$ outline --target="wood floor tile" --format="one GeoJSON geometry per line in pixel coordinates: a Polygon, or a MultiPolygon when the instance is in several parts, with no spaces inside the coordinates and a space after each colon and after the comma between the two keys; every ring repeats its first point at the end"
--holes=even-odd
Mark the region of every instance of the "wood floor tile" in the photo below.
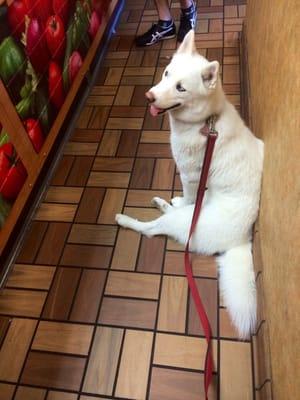
{"type": "Polygon", "coordinates": [[[164,237],[156,237],[148,238],[143,235],[139,256],[137,268],[138,271],[151,272],[161,273],[163,265],[165,242],[166,241],[164,237]]]}
{"type": "Polygon", "coordinates": [[[130,177],[130,173],[122,172],[91,172],[87,185],[87,186],[94,187],[116,187],[127,188],[129,181],[130,177]]]}
{"type": "Polygon", "coordinates": [[[116,237],[117,227],[111,226],[100,225],[84,224],[73,224],[68,240],[69,243],[85,244],[106,245],[113,245],[116,237]]]}
{"type": "Polygon", "coordinates": [[[0,295],[0,313],[8,315],[22,316],[27,317],[39,317],[44,303],[46,298],[47,293],[43,291],[16,290],[16,289],[3,289],[0,295]]]}
{"type": "Polygon", "coordinates": [[[173,182],[175,169],[175,165],[173,160],[169,159],[157,159],[156,162],[153,179],[152,185],[152,189],[169,190],[167,189],[171,190],[173,186],[173,182]]]}
{"type": "Polygon", "coordinates": [[[8,384],[0,383],[0,400],[12,400],[15,388],[15,386],[11,384],[8,384]]]}
{"type": "Polygon", "coordinates": [[[147,86],[148,88],[152,86],[153,81],[153,77],[151,76],[123,76],[121,80],[121,85],[138,85],[147,86]]]}
{"type": "Polygon", "coordinates": [[[146,395],[148,376],[150,365],[150,361],[153,337],[153,333],[151,332],[136,331],[132,330],[126,330],[125,339],[123,349],[117,383],[116,392],[116,396],[139,399],[146,399],[146,395]],[[140,383],[137,386],[136,382],[140,383]]]}
{"type": "MultiPolygon", "coordinates": [[[[204,390],[204,374],[193,372],[163,368],[154,367],[152,370],[150,393],[149,400],[182,400],[184,399],[195,400],[203,399],[205,395],[204,390]]],[[[208,398],[210,400],[217,400],[217,388],[216,381],[214,378],[209,391],[208,398]]]]}
{"type": "Polygon", "coordinates": [[[138,130],[142,128],[143,122],[143,118],[124,118],[110,117],[107,122],[106,127],[108,129],[113,129],[117,130],[119,129],[138,130]]]}
{"type": "Polygon", "coordinates": [[[126,200],[126,204],[127,206],[138,207],[154,207],[151,203],[153,197],[157,196],[162,198],[169,202],[171,198],[171,192],[169,191],[147,190],[138,190],[132,189],[128,191],[128,192],[126,200]]]}
{"type": "Polygon", "coordinates": [[[91,268],[108,268],[112,252],[113,249],[111,247],[83,245],[67,244],[64,249],[64,251],[61,260],[61,265],[82,267],[91,268]]]}
{"type": "Polygon", "coordinates": [[[168,131],[159,131],[153,130],[155,131],[147,130],[143,130],[142,133],[140,143],[166,143],[168,144],[170,140],[170,132],[168,131]]]}
{"type": "Polygon", "coordinates": [[[219,308],[219,315],[220,333],[220,337],[225,338],[239,339],[238,338],[238,334],[235,328],[232,323],[229,315],[227,310],[223,308],[219,308]]]}
{"type": "Polygon", "coordinates": [[[15,398],[15,400],[25,400],[23,399],[30,400],[44,400],[46,395],[46,390],[44,389],[35,388],[22,386],[19,386],[16,393],[15,398]]]}
{"type": "Polygon", "coordinates": [[[157,218],[161,215],[159,211],[155,208],[151,208],[133,207],[125,207],[124,210],[124,214],[130,216],[135,219],[138,219],[142,221],[149,221],[153,220],[157,218]]]}
{"type": "Polygon", "coordinates": [[[11,322],[11,318],[7,316],[0,316],[0,350],[2,345],[2,344],[5,338],[11,322]]]}
{"type": "Polygon", "coordinates": [[[51,186],[48,190],[44,199],[44,202],[49,203],[57,203],[74,204],[78,204],[80,200],[83,190],[82,188],[74,187],[75,188],[69,187],[55,186],[51,186]]]}
{"type": "Polygon", "coordinates": [[[114,100],[114,96],[110,96],[106,95],[102,96],[96,96],[90,95],[87,100],[86,103],[87,105],[92,106],[110,106],[113,104],[114,100]]]}
{"type": "Polygon", "coordinates": [[[105,188],[84,188],[84,192],[79,205],[74,221],[78,223],[96,223],[97,219],[103,200],[105,193],[105,188]]]}
{"type": "Polygon", "coordinates": [[[80,270],[77,268],[58,268],[55,275],[53,283],[46,302],[45,307],[43,311],[43,318],[52,319],[58,319],[63,320],[68,319],[68,317],[71,307],[76,288],[79,281],[80,275],[80,270]]]}
{"type": "Polygon", "coordinates": [[[40,321],[34,339],[31,349],[34,350],[54,352],[81,355],[87,355],[88,353],[93,331],[93,327],[84,325],[65,323],[61,323],[44,321],[40,321]]]}
{"type": "Polygon", "coordinates": [[[130,105],[134,89],[134,86],[119,86],[117,94],[115,98],[114,104],[120,106],[126,106],[130,105]]]}
{"type": "Polygon", "coordinates": [[[15,264],[12,269],[9,275],[6,286],[8,287],[46,290],[50,287],[56,268],[44,266],[31,265],[15,264]]]}
{"type": "MultiPolygon", "coordinates": [[[[149,111],[147,111],[145,116],[144,121],[143,129],[146,130],[160,130],[162,125],[163,117],[163,116],[152,117],[149,111]]],[[[147,90],[149,90],[149,86],[148,85],[147,90]]]]}
{"type": "Polygon", "coordinates": [[[143,274],[126,272],[112,271],[109,274],[105,292],[106,296],[107,295],[130,297],[135,297],[145,299],[157,299],[159,289],[160,277],[155,275],[149,274],[143,274]]]}
{"type": "Polygon", "coordinates": [[[131,106],[113,106],[110,113],[110,117],[116,117],[125,118],[130,117],[143,118],[145,114],[146,108],[147,107],[131,106]]]}
{"type": "Polygon", "coordinates": [[[104,84],[107,85],[118,85],[120,82],[121,77],[123,72],[123,68],[114,67],[110,67],[112,68],[109,68],[108,73],[105,80],[104,84]]]}
{"type": "Polygon", "coordinates": [[[149,157],[170,158],[172,157],[171,152],[170,145],[166,144],[155,144],[143,143],[139,145],[138,150],[137,156],[140,157],[149,157]]]}
{"type": "Polygon", "coordinates": [[[51,181],[51,185],[64,185],[71,169],[74,161],[75,157],[71,156],[63,156],[60,162],[58,167],[54,173],[54,175],[51,181]]]}
{"type": "Polygon", "coordinates": [[[98,223],[103,224],[116,224],[115,217],[116,214],[122,212],[123,206],[125,200],[126,194],[126,189],[107,189],[98,219],[98,223]]]}
{"type": "Polygon", "coordinates": [[[98,146],[98,143],[90,143],[86,142],[82,143],[78,142],[68,142],[65,146],[64,150],[64,154],[66,155],[83,156],[92,156],[96,154],[98,146]]]}
{"type": "Polygon", "coordinates": [[[109,171],[130,172],[132,169],[134,160],[133,158],[125,157],[119,157],[115,158],[111,157],[96,157],[93,167],[94,172],[95,171],[109,171]]]}
{"type": "MultiPolygon", "coordinates": [[[[217,313],[218,309],[217,298],[217,281],[209,279],[202,279],[196,278],[196,285],[203,300],[202,299],[211,327],[213,336],[217,336],[217,313]]],[[[204,335],[203,329],[199,321],[198,316],[193,299],[190,294],[189,309],[189,314],[188,333],[194,335],[204,335]]]]}
{"type": "Polygon", "coordinates": [[[81,112],[77,121],[77,125],[76,123],[77,128],[83,129],[88,127],[88,124],[92,114],[93,110],[93,108],[89,106],[85,106],[81,112]]]}
{"type": "Polygon", "coordinates": [[[21,379],[21,383],[37,386],[78,391],[83,374],[86,360],[83,358],[38,352],[30,352],[27,359],[21,379]]]}
{"type": "Polygon", "coordinates": [[[188,288],[187,281],[185,277],[180,277],[164,276],[163,279],[161,296],[159,309],[158,326],[158,330],[165,331],[183,333],[185,332],[186,320],[188,288]]]}
{"type": "Polygon", "coordinates": [[[75,130],[71,138],[73,142],[87,142],[94,143],[92,142],[98,143],[100,142],[103,135],[103,131],[98,129],[97,130],[91,129],[75,129],[75,130]]]}
{"type": "Polygon", "coordinates": [[[33,221],[31,225],[24,241],[20,252],[17,259],[17,262],[24,263],[31,263],[33,262],[38,251],[41,243],[48,227],[48,223],[44,222],[37,221],[33,221]]]}
{"type": "Polygon", "coordinates": [[[152,159],[137,158],[135,162],[131,177],[130,186],[130,188],[141,189],[149,189],[151,185],[154,165],[156,160],[152,159]]]}
{"type": "Polygon", "coordinates": [[[71,204],[63,204],[45,203],[41,203],[35,215],[34,219],[42,221],[51,221],[72,222],[73,220],[77,209],[77,205],[71,204]]]}
{"type": "MultiPolygon", "coordinates": [[[[158,333],[156,339],[154,357],[154,364],[199,370],[203,371],[206,353],[207,344],[205,339],[170,334],[158,333]]],[[[212,342],[213,347],[214,367],[215,371],[217,368],[217,341],[212,342]]]]}
{"type": "MultiPolygon", "coordinates": [[[[196,278],[198,276],[205,277],[217,278],[217,271],[216,262],[214,257],[196,255],[192,255],[191,258],[192,259],[193,273],[196,278]]],[[[169,274],[185,275],[184,260],[184,252],[167,251],[166,253],[164,267],[164,273],[169,274]]]]}
{"type": "Polygon", "coordinates": [[[144,52],[142,51],[131,51],[127,60],[127,66],[133,67],[140,66],[142,62],[144,56],[144,52]]]}
{"type": "Polygon", "coordinates": [[[246,400],[252,400],[253,396],[252,389],[251,356],[251,347],[246,343],[241,342],[221,341],[220,348],[220,358],[221,362],[220,369],[220,393],[222,400],[237,400],[242,398],[246,400]]]}
{"type": "Polygon", "coordinates": [[[154,67],[156,66],[159,55],[159,51],[157,50],[150,51],[152,50],[145,52],[145,55],[143,59],[142,66],[145,67],[154,67]]]}
{"type": "Polygon", "coordinates": [[[70,393],[66,392],[56,391],[49,391],[48,393],[47,400],[77,400],[77,394],[70,393]]]}
{"type": "Polygon", "coordinates": [[[147,85],[138,85],[136,86],[135,86],[133,94],[131,101],[131,105],[136,106],[142,106],[147,105],[147,100],[145,94],[149,89],[149,86],[147,85]]]}
{"type": "Polygon", "coordinates": [[[93,161],[93,157],[89,156],[81,156],[75,158],[73,165],[67,180],[67,185],[70,186],[81,186],[79,187],[85,186],[87,180],[92,166],[93,161]]]}
{"type": "Polygon", "coordinates": [[[127,156],[125,157],[131,156],[131,157],[135,156],[136,151],[138,144],[140,135],[140,131],[130,130],[123,130],[122,133],[117,153],[117,156],[127,156]]]}
{"type": "Polygon", "coordinates": [[[131,230],[120,230],[118,234],[111,266],[112,269],[133,270],[135,269],[137,255],[139,248],[140,239],[141,235],[131,230]]]}
{"type": "Polygon", "coordinates": [[[110,130],[106,130],[103,136],[102,140],[100,144],[99,149],[97,154],[100,156],[114,156],[116,153],[121,135],[121,131],[116,130],[112,131],[110,130]]]}
{"type": "Polygon", "coordinates": [[[99,322],[103,324],[136,328],[142,328],[153,329],[155,324],[157,306],[156,302],[143,300],[137,300],[122,298],[118,298],[104,297],[99,318],[99,322]]]}
{"type": "Polygon", "coordinates": [[[70,317],[70,320],[80,322],[94,323],[96,320],[98,309],[100,303],[104,288],[107,273],[106,271],[88,270],[84,270],[81,277],[80,282],[75,298],[70,317]]]}
{"type": "Polygon", "coordinates": [[[90,356],[86,374],[83,387],[83,391],[86,392],[105,395],[112,395],[113,387],[115,379],[123,335],[123,329],[105,327],[97,328],[90,356]]]}
{"type": "Polygon", "coordinates": [[[49,226],[40,249],[36,261],[39,264],[52,265],[56,265],[59,259],[66,239],[69,232],[70,227],[70,223],[54,222],[50,222],[49,226]],[[55,251],[52,250],[55,249],[55,251]]]}
{"type": "Polygon", "coordinates": [[[109,106],[99,106],[93,108],[93,112],[88,126],[89,129],[104,129],[109,115],[110,110],[109,106]]]}
{"type": "Polygon", "coordinates": [[[37,323],[35,320],[13,318],[11,324],[5,339],[0,351],[0,379],[6,381],[17,381],[21,372],[22,367],[37,323]]]}

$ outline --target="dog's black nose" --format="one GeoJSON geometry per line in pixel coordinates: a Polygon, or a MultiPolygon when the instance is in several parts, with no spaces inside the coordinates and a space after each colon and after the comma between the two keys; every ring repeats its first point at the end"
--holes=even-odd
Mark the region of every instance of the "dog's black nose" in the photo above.
{"type": "Polygon", "coordinates": [[[153,103],[155,101],[155,97],[151,91],[147,91],[145,94],[146,97],[149,102],[149,103],[153,103]]]}

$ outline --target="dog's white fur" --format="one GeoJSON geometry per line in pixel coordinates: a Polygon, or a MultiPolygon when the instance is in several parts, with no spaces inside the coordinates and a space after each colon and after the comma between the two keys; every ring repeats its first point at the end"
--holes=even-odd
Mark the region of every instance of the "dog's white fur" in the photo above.
{"type": "Polygon", "coordinates": [[[149,236],[165,234],[173,238],[182,244],[186,244],[190,227],[206,142],[206,138],[199,133],[207,118],[214,114],[218,115],[216,129],[219,133],[215,148],[202,210],[190,246],[191,251],[208,255],[219,253],[218,257],[220,290],[223,296],[224,303],[241,338],[246,338],[254,330],[256,321],[256,292],[251,247],[252,226],[258,214],[261,179],[263,164],[263,142],[255,137],[245,125],[233,105],[226,99],[219,77],[219,65],[217,61],[210,62],[196,52],[194,41],[194,32],[190,31],[167,67],[160,82],[149,91],[153,99],[152,108],[155,110],[168,108],[180,103],[180,105],[168,111],[171,129],[171,148],[182,182],[184,196],[172,199],[171,205],[161,198],[154,198],[153,202],[164,214],[157,219],[149,222],[142,222],[121,214],[116,215],[117,223],[126,228],[130,228],[149,236]]]}

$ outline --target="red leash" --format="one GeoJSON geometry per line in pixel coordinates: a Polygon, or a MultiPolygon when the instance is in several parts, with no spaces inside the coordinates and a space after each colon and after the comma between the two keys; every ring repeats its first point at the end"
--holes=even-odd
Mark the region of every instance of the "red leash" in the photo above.
{"type": "Polygon", "coordinates": [[[193,272],[189,254],[189,246],[191,238],[196,226],[199,217],[207,183],[209,170],[216,140],[218,135],[214,128],[215,122],[215,116],[211,116],[207,121],[205,125],[201,130],[201,133],[207,137],[207,142],[200,179],[194,211],[188,239],[185,250],[185,266],[186,274],[189,286],[205,335],[207,343],[207,349],[204,370],[204,380],[205,400],[208,400],[208,390],[212,379],[213,369],[213,361],[211,341],[211,329],[209,321],[193,276],[193,272]]]}

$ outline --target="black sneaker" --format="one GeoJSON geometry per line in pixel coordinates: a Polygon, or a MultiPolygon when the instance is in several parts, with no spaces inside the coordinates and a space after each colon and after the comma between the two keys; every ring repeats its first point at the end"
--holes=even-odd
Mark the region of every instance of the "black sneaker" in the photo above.
{"type": "Polygon", "coordinates": [[[167,26],[163,26],[159,24],[155,24],[146,32],[142,35],[136,37],[135,41],[137,46],[149,46],[154,44],[162,40],[170,39],[175,37],[176,35],[176,27],[173,21],[167,26]]]}
{"type": "Polygon", "coordinates": [[[197,12],[195,3],[193,3],[189,8],[185,10],[181,10],[181,15],[179,28],[177,38],[178,42],[182,42],[185,36],[191,29],[195,29],[196,25],[197,16],[197,12]]]}

